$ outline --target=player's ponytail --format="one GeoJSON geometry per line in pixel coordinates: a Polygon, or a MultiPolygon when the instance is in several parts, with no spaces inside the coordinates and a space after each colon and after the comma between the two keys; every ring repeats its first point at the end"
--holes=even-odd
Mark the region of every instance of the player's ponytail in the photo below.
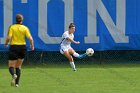
{"type": "Polygon", "coordinates": [[[69,28],[74,27],[75,27],[74,23],[70,23],[69,28]]]}

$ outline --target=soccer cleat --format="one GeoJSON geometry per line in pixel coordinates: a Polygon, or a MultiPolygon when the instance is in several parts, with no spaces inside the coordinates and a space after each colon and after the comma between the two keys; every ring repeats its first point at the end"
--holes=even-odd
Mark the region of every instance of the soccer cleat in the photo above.
{"type": "Polygon", "coordinates": [[[11,86],[15,86],[15,81],[17,77],[17,75],[15,73],[12,78],[11,85],[11,86]]]}
{"type": "Polygon", "coordinates": [[[19,87],[19,85],[17,84],[14,86],[19,87]]]}
{"type": "Polygon", "coordinates": [[[79,55],[79,57],[77,58],[81,59],[86,57],[87,56],[85,52],[84,54],[79,55]]]}
{"type": "Polygon", "coordinates": [[[75,69],[77,68],[73,69],[74,72],[78,71],[75,69]]]}

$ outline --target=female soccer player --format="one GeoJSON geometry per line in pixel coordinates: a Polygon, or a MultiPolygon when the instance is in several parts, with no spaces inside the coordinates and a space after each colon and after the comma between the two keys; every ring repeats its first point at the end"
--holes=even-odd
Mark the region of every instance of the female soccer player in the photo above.
{"type": "Polygon", "coordinates": [[[74,38],[74,34],[73,34],[75,31],[75,27],[74,23],[70,23],[69,28],[69,30],[64,32],[62,36],[61,46],[60,44],[61,47],[60,52],[60,53],[64,55],[66,55],[64,56],[68,59],[73,70],[74,71],[76,71],[76,69],[72,55],[73,56],[79,58],[80,58],[80,59],[85,57],[87,55],[85,54],[79,55],[79,54],[75,52],[75,51],[71,46],[71,42],[76,44],[80,44],[80,42],[79,41],[75,41],[74,38]]]}
{"type": "Polygon", "coordinates": [[[28,28],[26,26],[22,25],[23,17],[21,14],[17,14],[16,17],[16,24],[11,25],[9,28],[9,29],[6,40],[5,45],[5,47],[8,47],[8,43],[10,42],[9,55],[8,62],[9,62],[8,66],[9,64],[9,71],[12,76],[12,78],[11,85],[14,86],[18,87],[19,86],[19,82],[21,73],[21,67],[25,56],[26,50],[26,44],[25,37],[27,37],[28,38],[30,42],[30,46],[32,50],[34,50],[34,46],[33,39],[28,28]]]}

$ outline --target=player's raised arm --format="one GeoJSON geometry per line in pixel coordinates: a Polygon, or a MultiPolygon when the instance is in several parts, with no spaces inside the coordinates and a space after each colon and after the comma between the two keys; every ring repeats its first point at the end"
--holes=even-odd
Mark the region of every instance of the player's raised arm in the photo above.
{"type": "Polygon", "coordinates": [[[81,44],[80,43],[79,41],[76,41],[73,39],[74,37],[73,33],[75,32],[75,26],[72,22],[69,26],[69,29],[68,34],[70,35],[66,36],[67,40],[68,40],[73,43],[77,44],[81,44]],[[72,38],[70,38],[71,35],[72,38]]]}
{"type": "Polygon", "coordinates": [[[80,42],[78,41],[76,41],[68,37],[66,38],[71,42],[75,43],[76,44],[80,44],[80,42]]]}

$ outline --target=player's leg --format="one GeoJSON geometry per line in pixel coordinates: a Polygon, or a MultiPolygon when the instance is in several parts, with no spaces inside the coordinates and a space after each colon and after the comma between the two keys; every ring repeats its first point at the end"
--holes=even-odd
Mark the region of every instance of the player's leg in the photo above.
{"type": "Polygon", "coordinates": [[[60,53],[62,54],[69,60],[70,64],[74,71],[76,71],[76,67],[75,66],[74,61],[68,50],[68,49],[63,47],[63,48],[60,49],[60,53]]]}
{"type": "Polygon", "coordinates": [[[16,87],[20,86],[19,85],[20,78],[21,74],[21,67],[26,53],[26,46],[22,45],[24,46],[18,46],[18,59],[16,65],[16,72],[17,76],[16,83],[16,87]]]}
{"type": "Polygon", "coordinates": [[[14,76],[15,72],[14,71],[15,65],[17,61],[18,60],[9,60],[8,63],[9,71],[12,76],[14,76]]]}
{"type": "Polygon", "coordinates": [[[11,86],[15,86],[15,80],[17,77],[17,75],[15,73],[15,65],[17,61],[17,56],[15,48],[12,46],[11,48],[10,46],[9,54],[8,63],[9,71],[12,77],[11,86]]]}
{"type": "Polygon", "coordinates": [[[78,54],[77,52],[74,52],[76,51],[72,48],[69,49],[70,54],[77,58],[81,59],[86,57],[87,56],[86,53],[82,54],[78,54]]]}
{"type": "Polygon", "coordinates": [[[66,52],[62,53],[66,56],[70,63],[70,64],[74,71],[76,71],[76,69],[73,58],[72,57],[68,51],[64,51],[66,52]]]}
{"type": "Polygon", "coordinates": [[[23,59],[18,59],[18,60],[15,67],[16,67],[16,74],[17,76],[16,81],[15,84],[16,82],[16,86],[17,88],[19,86],[19,82],[21,73],[21,68],[23,61],[23,59]]]}
{"type": "Polygon", "coordinates": [[[17,76],[14,71],[16,62],[18,61],[16,60],[9,60],[9,65],[8,63],[9,67],[9,71],[12,77],[11,84],[11,86],[15,86],[15,81],[17,77],[17,76]]]}

